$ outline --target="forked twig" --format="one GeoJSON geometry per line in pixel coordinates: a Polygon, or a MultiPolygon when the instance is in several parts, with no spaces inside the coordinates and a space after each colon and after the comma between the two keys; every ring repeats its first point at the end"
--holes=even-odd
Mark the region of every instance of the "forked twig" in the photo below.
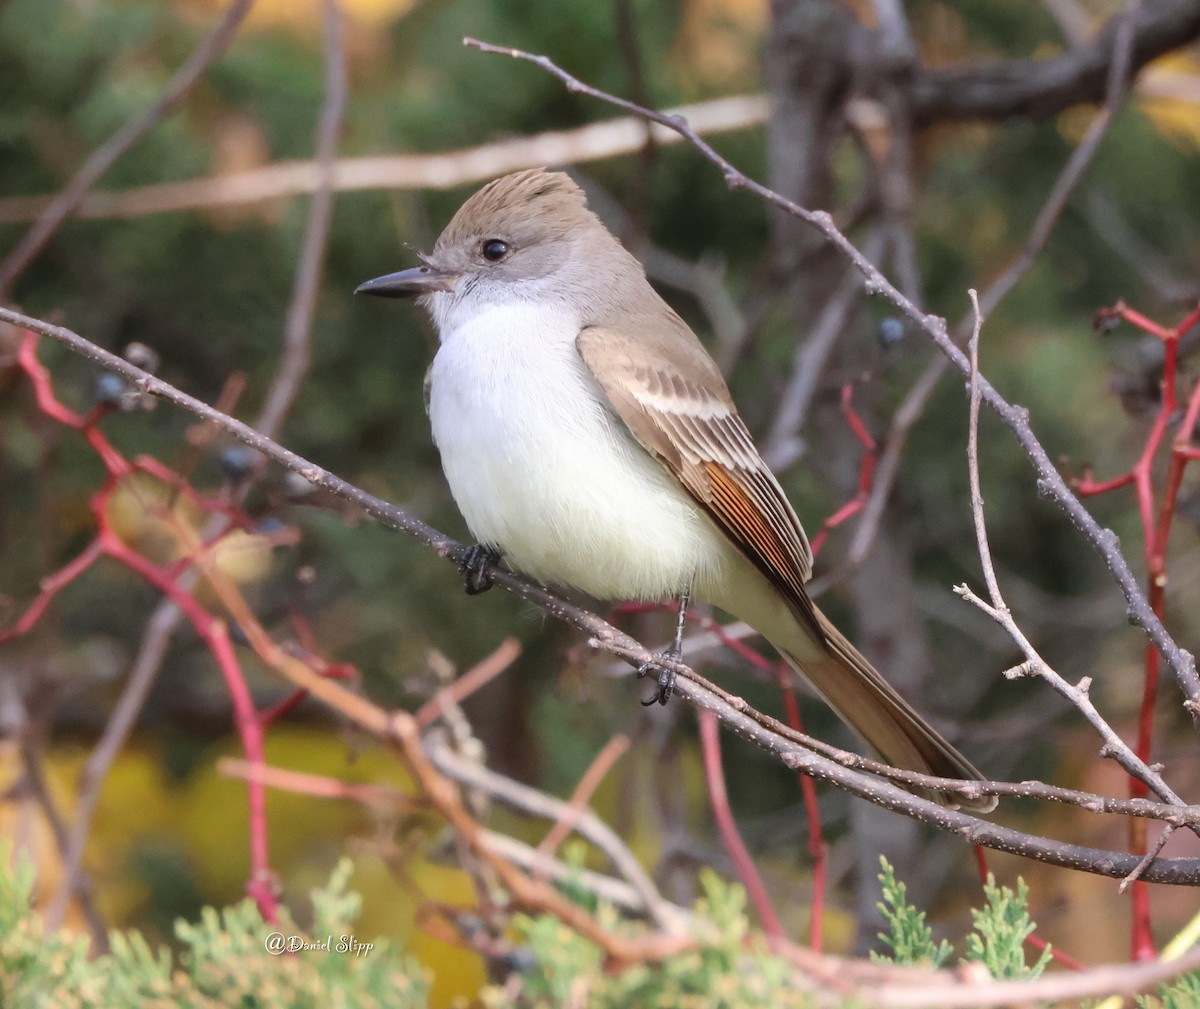
{"type": "MultiPolygon", "coordinates": [[[[466,38],[464,44],[486,53],[497,54],[533,64],[560,80],[569,91],[590,96],[677,132],[720,170],[730,189],[744,189],[773,206],[812,225],[864,275],[866,292],[885,297],[931,338],[942,353],[967,378],[970,372],[969,362],[950,335],[944,319],[924,312],[898,289],[843,235],[828,212],[810,210],[746,176],[692,129],[684,119],[649,109],[584,83],[545,56],[466,38]]],[[[1009,428],[1036,469],[1039,492],[1056,503],[1103,558],[1128,603],[1131,620],[1141,627],[1162,655],[1200,718],[1200,680],[1193,657],[1178,646],[1152,609],[1120,549],[1114,534],[1099,525],[1060,475],[1054,463],[1031,429],[1026,409],[1010,403],[985,378],[980,378],[981,396],[1009,428]]]]}

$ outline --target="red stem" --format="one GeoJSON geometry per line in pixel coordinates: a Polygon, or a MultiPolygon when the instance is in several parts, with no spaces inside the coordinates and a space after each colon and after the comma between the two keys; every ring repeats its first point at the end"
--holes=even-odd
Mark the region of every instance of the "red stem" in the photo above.
{"type": "Polygon", "coordinates": [[[41,617],[54,598],[64,587],[84,573],[104,552],[99,540],[94,540],[83,552],[57,572],[41,580],[39,594],[26,610],[17,623],[10,628],[0,631],[0,643],[4,643],[29,632],[41,617]]]}
{"type": "Polygon", "coordinates": [[[737,828],[728,799],[720,754],[718,721],[714,713],[706,708],[698,711],[700,736],[705,774],[715,821],[727,852],[734,864],[736,872],[757,912],[762,927],[769,940],[784,938],[784,931],[769,898],[764,884],[737,828]]]}
{"type": "MultiPolygon", "coordinates": [[[[159,478],[193,502],[204,506],[212,503],[197,492],[184,478],[153,458],[141,456],[132,465],[95,426],[105,411],[94,410],[84,417],[62,404],[54,394],[51,375],[37,357],[38,334],[26,330],[16,358],[30,380],[39,410],[53,420],[81,433],[100,457],[111,477],[93,497],[90,506],[98,525],[97,537],[80,555],[55,574],[43,580],[40,593],[13,628],[0,633],[0,643],[32,629],[55,596],[66,585],[85,572],[99,557],[107,555],[142,577],[179,608],[215,658],[225,680],[233,705],[235,723],[249,764],[265,767],[263,732],[251,694],[231,644],[226,623],[210,614],[199,601],[176,581],[187,565],[158,566],[126,544],[108,525],[106,507],[119,478],[137,469],[159,478]]],[[[257,781],[248,781],[250,874],[246,892],[255,899],[265,919],[275,923],[278,909],[270,867],[264,785],[257,781]]],[[[239,526],[248,526],[250,520],[222,502],[214,510],[225,510],[239,526]]]]}
{"type": "Polygon", "coordinates": [[[732,637],[718,621],[708,616],[693,615],[689,612],[689,619],[694,621],[703,629],[713,634],[724,646],[747,661],[761,671],[774,673],[777,665],[760,652],[747,644],[742,640],[732,637]]]}
{"type": "Polygon", "coordinates": [[[842,385],[840,400],[840,407],[848,425],[867,453],[874,453],[877,448],[875,440],[868,432],[865,425],[854,408],[852,402],[854,388],[853,383],[848,382],[842,385]]]}
{"type": "Polygon", "coordinates": [[[852,383],[847,383],[842,386],[840,402],[842,413],[853,434],[864,448],[864,454],[860,466],[855,496],[824,520],[809,544],[814,557],[819,553],[826,541],[830,532],[861,511],[866,505],[873,483],[877,452],[877,444],[853,406],[852,401],[854,387],[852,383]]]}
{"type": "MultiPolygon", "coordinates": [[[[164,570],[130,548],[108,529],[101,529],[99,538],[108,554],[141,576],[177,606],[217,661],[233,704],[234,719],[248,764],[265,767],[264,736],[252,696],[231,643],[225,621],[213,616],[192,595],[166,574],[164,570]]],[[[265,788],[261,781],[247,780],[247,791],[249,810],[250,878],[247,884],[247,893],[254,898],[266,920],[276,922],[277,904],[269,862],[268,830],[265,801],[265,788]]]]}
{"type": "Polygon", "coordinates": [[[37,357],[38,334],[30,330],[24,330],[17,356],[18,363],[28,376],[33,387],[38,408],[45,415],[72,429],[81,431],[101,459],[109,473],[114,476],[128,472],[130,467],[128,461],[115,450],[105,437],[94,425],[99,416],[95,411],[86,418],[62,404],[54,394],[50,373],[37,357]]]}
{"type": "Polygon", "coordinates": [[[1097,482],[1092,479],[1090,473],[1080,480],[1074,482],[1074,487],[1077,493],[1082,497],[1105,494],[1128,485],[1134,481],[1134,475],[1132,471],[1106,481],[1097,482]]]}
{"type": "MultiPolygon", "coordinates": [[[[815,784],[810,776],[798,772],[799,781],[808,825],[808,852],[812,860],[813,884],[810,931],[810,946],[816,952],[820,952],[823,945],[823,913],[826,895],[827,863],[828,847],[824,836],[815,784]]],[[[782,693],[787,723],[797,732],[804,733],[799,704],[791,682],[792,672],[785,662],[775,666],[775,674],[782,693]]]]}
{"type": "MultiPolygon", "coordinates": [[[[1120,318],[1163,341],[1164,353],[1160,405],[1140,456],[1128,474],[1099,484],[1088,478],[1077,485],[1081,495],[1102,493],[1134,483],[1143,533],[1149,600],[1154,613],[1161,620],[1165,613],[1165,591],[1167,583],[1167,549],[1182,480],[1188,463],[1200,455],[1192,439],[1200,413],[1200,385],[1193,389],[1181,425],[1173,441],[1161,502],[1155,515],[1153,466],[1170,424],[1178,410],[1178,355],[1180,338],[1200,321],[1200,303],[1171,330],[1122,304],[1101,313],[1104,318],[1120,318]]],[[[1159,652],[1149,645],[1144,651],[1143,696],[1139,713],[1136,752],[1148,764],[1153,743],[1154,714],[1161,664],[1159,652]]],[[[1148,884],[1139,879],[1132,884],[1131,956],[1135,961],[1151,959],[1156,955],[1152,934],[1148,884]]],[[[1129,826],[1130,850],[1137,855],[1147,851],[1147,826],[1144,820],[1130,819],[1129,826]]],[[[1129,794],[1136,799],[1147,794],[1146,785],[1130,776],[1129,794]]]]}

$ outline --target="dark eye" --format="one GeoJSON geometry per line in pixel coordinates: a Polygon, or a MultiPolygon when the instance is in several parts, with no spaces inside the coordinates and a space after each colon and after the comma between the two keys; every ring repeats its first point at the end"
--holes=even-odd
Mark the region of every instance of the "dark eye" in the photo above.
{"type": "Polygon", "coordinates": [[[498,262],[504,258],[510,251],[510,247],[508,243],[499,239],[490,239],[483,242],[481,246],[481,253],[484,258],[490,262],[498,262]]]}

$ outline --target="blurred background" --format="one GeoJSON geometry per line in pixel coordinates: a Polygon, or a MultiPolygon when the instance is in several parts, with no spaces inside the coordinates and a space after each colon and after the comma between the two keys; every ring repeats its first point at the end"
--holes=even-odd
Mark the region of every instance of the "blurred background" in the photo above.
{"type": "MultiPolygon", "coordinates": [[[[1038,211],[1097,108],[1089,103],[964,116],[929,105],[902,130],[892,98],[907,92],[874,61],[857,67],[842,44],[876,20],[876,4],[777,1],[342,0],[349,94],[339,146],[341,157],[452,152],[613,119],[620,114],[526,65],[463,48],[464,34],[545,54],[595,86],[658,107],[764,94],[710,141],[748,174],[834,216],[927,309],[956,321],[1024,246],[1038,211]]],[[[466,705],[491,766],[562,797],[615,732],[633,740],[593,802],[677,901],[690,902],[699,865],[732,873],[711,821],[690,707],[641,708],[645,687],[585,651],[579,635],[499,591],[469,599],[452,567],[424,547],[268,470],[247,502],[262,530],[297,529],[284,546],[251,545],[228,569],[280,640],[306,627],[324,658],[356,666],[364,693],[389,706],[418,704],[445,663],[464,670],[515,634],[523,654],[466,705]]],[[[275,374],[308,205],[303,193],[156,211],[143,186],[194,179],[237,180],[246,172],[311,156],[324,89],[320,3],[259,0],[233,42],[178,105],[105,174],[97,189],[129,191],[118,209],[68,221],[11,289],[12,303],[119,351],[140,342],[161,358],[160,376],[210,403],[244,376],[234,414],[254,417],[275,374]]],[[[639,139],[619,152],[566,165],[725,367],[736,399],[810,531],[854,496],[862,452],[838,407],[844,386],[878,442],[937,354],[806,232],[726,184],[692,148],[639,139]],[[795,356],[823,320],[835,337],[796,414],[795,356]]],[[[1030,408],[1035,432],[1067,469],[1117,475],[1137,457],[1157,402],[1158,347],[1129,328],[1093,332],[1095,311],[1120,299],[1171,325],[1200,290],[1200,60],[1184,47],[1155,62],[1122,108],[1039,258],[984,328],[982,368],[1007,397],[1030,408]]],[[[848,569],[857,519],[833,531],[818,560],[825,609],[990,776],[1126,793],[1083,721],[1041,683],[998,676],[1019,658],[1005,637],[950,590],[980,577],[968,503],[963,382],[949,375],[934,385],[909,438],[876,535],[848,569]]],[[[421,378],[436,346],[416,307],[350,296],[360,281],[410,265],[480,181],[518,166],[496,149],[423,168],[423,183],[338,192],[312,332],[311,367],[279,436],[283,444],[459,538],[468,535],[444,485],[422,407],[421,378]]],[[[248,874],[244,785],[216,773],[217,758],[239,754],[227,693],[208,650],[184,627],[173,635],[134,731],[102,789],[84,859],[99,916],[169,942],[174,918],[238,899],[248,874]]],[[[93,149],[153,101],[223,11],[211,0],[5,0],[0,3],[0,255],[18,243],[38,208],[25,198],[56,193],[93,149]]],[[[31,633],[0,648],[0,831],[33,847],[50,888],[61,863],[43,807],[25,786],[21,751],[36,750],[53,797],[68,815],[81,767],[105,726],[160,598],[129,570],[104,561],[64,589],[31,633]]],[[[1131,738],[1142,689],[1143,642],[1102,564],[1057,510],[1037,497],[1031,468],[1007,432],[986,415],[981,429],[984,494],[1000,579],[1024,631],[1069,681],[1091,675],[1100,708],[1131,738]]],[[[437,1003],[478,987],[482,961],[414,927],[421,900],[467,901],[472,889],[430,825],[305,796],[270,794],[272,863],[294,907],[346,850],[357,860],[352,886],[368,894],[360,935],[396,934],[438,973],[437,1003]]],[[[15,621],[45,578],[83,550],[96,531],[89,501],[105,474],[85,443],[38,412],[7,333],[0,365],[0,624],[15,621]]],[[[978,884],[967,847],[822,787],[821,816],[831,853],[826,948],[860,951],[873,941],[874,867],[884,851],[943,931],[959,933],[978,884]]],[[[921,67],[1068,54],[1122,7],[1114,0],[913,0],[904,6],[921,67]]],[[[724,739],[723,754],[736,816],[792,935],[805,935],[811,891],[808,825],[795,775],[742,739],[724,739]]],[[[1126,912],[1109,881],[993,856],[1001,881],[1025,875],[1042,935],[1093,962],[1126,954],[1126,912]]],[[[392,757],[306,702],[267,732],[269,763],[353,780],[405,783],[392,757]]],[[[103,428],[125,454],[152,454],[215,492],[244,461],[174,408],[110,416],[103,428]]],[[[1196,487],[1185,485],[1171,544],[1167,622],[1184,648],[1200,647],[1196,487]]],[[[1120,848],[1125,826],[1058,807],[1004,803],[1003,822],[1078,843],[1120,848]]],[[[1154,754],[1185,796],[1200,777],[1174,682],[1162,686],[1154,754]]],[[[778,690],[727,649],[696,656],[701,670],[771,714],[782,710],[778,690]]],[[[81,410],[96,401],[98,372],[48,341],[40,349],[63,400],[81,410]]],[[[1090,501],[1140,571],[1141,533],[1131,492],[1090,501]]],[[[133,490],[112,505],[121,536],[150,550],[153,513],[133,490]]],[[[1164,936],[1190,912],[1188,895],[1156,888],[1153,907],[1164,936]]],[[[804,702],[807,729],[849,746],[851,737],[817,701],[804,702]]],[[[671,616],[623,616],[623,626],[655,647],[668,638],[671,616]]],[[[261,707],[287,690],[245,650],[244,661],[261,707]]],[[[539,829],[497,810],[492,824],[536,842],[539,829]]],[[[1176,835],[1167,853],[1196,855],[1197,840],[1176,835]]]]}

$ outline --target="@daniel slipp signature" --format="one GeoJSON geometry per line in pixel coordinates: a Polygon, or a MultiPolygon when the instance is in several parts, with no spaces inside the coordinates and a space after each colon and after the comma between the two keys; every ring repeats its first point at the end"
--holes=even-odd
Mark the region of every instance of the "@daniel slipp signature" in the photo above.
{"type": "Polygon", "coordinates": [[[342,954],[352,954],[357,957],[366,956],[373,949],[374,943],[359,941],[354,935],[343,935],[339,937],[327,936],[324,941],[300,935],[287,935],[276,930],[265,937],[264,946],[268,953],[275,955],[290,953],[317,951],[342,954]]]}

